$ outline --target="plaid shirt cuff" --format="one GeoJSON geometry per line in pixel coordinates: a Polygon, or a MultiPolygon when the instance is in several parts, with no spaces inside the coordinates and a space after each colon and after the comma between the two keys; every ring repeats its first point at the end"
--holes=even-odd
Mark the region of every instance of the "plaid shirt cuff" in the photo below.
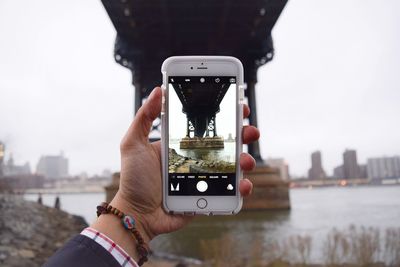
{"type": "Polygon", "coordinates": [[[139,267],[139,266],[121,247],[115,243],[110,238],[103,234],[92,228],[88,227],[83,230],[80,234],[85,236],[95,241],[96,242],[109,252],[117,261],[121,266],[126,267],[139,267]]]}

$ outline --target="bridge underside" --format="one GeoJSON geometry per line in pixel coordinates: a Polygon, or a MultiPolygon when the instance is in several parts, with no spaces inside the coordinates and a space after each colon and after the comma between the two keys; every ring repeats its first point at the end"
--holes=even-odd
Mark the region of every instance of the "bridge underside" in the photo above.
{"type": "Polygon", "coordinates": [[[220,110],[220,104],[226,93],[230,85],[229,83],[217,83],[204,85],[197,83],[192,84],[184,83],[172,84],[178,97],[182,104],[182,112],[187,116],[187,130],[186,137],[217,137],[216,122],[216,115],[220,110]]]}
{"type": "MultiPolygon", "coordinates": [[[[144,1],[140,0],[101,0],[117,32],[114,53],[115,59],[118,63],[132,71],[132,80],[135,87],[135,111],[139,109],[143,101],[154,87],[161,84],[160,66],[165,58],[176,55],[227,55],[239,58],[244,66],[245,73],[244,78],[248,88],[245,92],[251,112],[249,119],[250,123],[257,127],[257,117],[255,89],[258,67],[265,64],[273,59],[274,53],[271,31],[274,26],[288,0],[249,0],[243,1],[227,0],[223,1],[207,0],[198,1],[192,0],[175,0],[171,1],[159,0],[144,1]]],[[[258,141],[249,145],[248,150],[259,163],[263,162],[260,154],[258,141]]],[[[160,133],[160,123],[153,126],[155,131],[160,133]]]]}

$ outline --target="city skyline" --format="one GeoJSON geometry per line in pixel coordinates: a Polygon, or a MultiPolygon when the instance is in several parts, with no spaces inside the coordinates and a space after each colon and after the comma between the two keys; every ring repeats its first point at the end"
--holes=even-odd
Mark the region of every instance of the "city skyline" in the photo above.
{"type": "Polygon", "coordinates": [[[358,161],[357,150],[346,148],[342,154],[343,162],[332,169],[332,175],[326,175],[323,165],[322,155],[321,151],[314,151],[311,155],[311,166],[308,173],[308,176],[304,177],[294,177],[297,178],[306,178],[310,180],[322,180],[327,178],[344,179],[371,179],[400,178],[400,155],[384,156],[378,156],[367,158],[366,162],[362,163],[358,161]]]}
{"type": "MultiPolygon", "coordinates": [[[[319,179],[328,178],[350,178],[352,175],[346,175],[342,165],[345,163],[344,155],[349,152],[353,153],[357,153],[356,158],[359,158],[357,149],[353,149],[345,148],[339,156],[342,160],[335,163],[335,164],[331,169],[327,168],[324,168],[324,161],[322,158],[323,151],[317,150],[311,153],[311,161],[309,160],[309,165],[304,167],[306,175],[299,175],[295,173],[289,172],[290,164],[284,156],[277,158],[269,157],[263,161],[273,167],[277,167],[282,168],[281,164],[284,164],[286,169],[285,171],[285,180],[290,177],[295,179],[298,178],[306,177],[310,179],[310,171],[313,165],[313,160],[317,161],[315,165],[318,171],[322,171],[324,176],[319,179]],[[341,174],[339,175],[335,175],[335,170],[341,174]]],[[[356,160],[356,164],[361,168],[366,168],[365,170],[358,170],[362,173],[367,173],[367,168],[372,172],[370,165],[376,165],[374,172],[385,172],[382,169],[387,160],[395,163],[389,163],[395,165],[393,173],[399,173],[400,177],[400,154],[396,154],[390,155],[385,154],[381,155],[376,155],[369,157],[364,161],[360,161],[356,160]]],[[[33,164],[29,161],[22,161],[24,160],[15,161],[12,152],[8,152],[5,149],[3,159],[2,157],[4,166],[8,164],[11,160],[17,167],[35,166],[33,169],[32,174],[38,174],[37,168],[42,158],[51,157],[64,156],[64,152],[61,150],[60,154],[55,153],[47,155],[42,154],[38,159],[36,164],[33,164]]],[[[118,169],[114,170],[112,169],[104,168],[97,172],[90,173],[90,175],[98,175],[107,171],[115,172],[119,171],[118,169]]],[[[71,172],[67,175],[70,176],[80,175],[83,173],[87,174],[90,172],[83,170],[78,173],[71,172]]],[[[358,177],[352,177],[355,178],[375,178],[366,175],[362,175],[358,177]]],[[[68,156],[67,161],[71,160],[68,156]]],[[[310,159],[309,155],[307,159],[310,159]]]]}
{"type": "MultiPolygon", "coordinates": [[[[309,164],[309,154],[318,149],[324,154],[324,167],[330,176],[332,170],[341,160],[341,153],[348,145],[357,148],[360,163],[371,157],[400,154],[400,128],[394,123],[400,111],[398,103],[400,78],[396,71],[400,68],[400,39],[398,33],[400,18],[392,11],[400,9],[400,1],[388,1],[384,6],[378,1],[339,1],[309,2],[300,0],[288,3],[272,32],[275,50],[274,60],[259,69],[256,92],[258,123],[261,133],[260,148],[264,159],[284,157],[290,166],[291,174],[295,176],[306,176],[309,164]],[[335,21],[340,5],[346,5],[346,9],[341,11],[341,20],[335,21]],[[300,32],[299,28],[308,30],[300,32]]],[[[131,84],[132,77],[130,71],[115,63],[112,52],[115,38],[115,31],[101,3],[71,1],[66,3],[44,0],[36,3],[25,1],[2,1],[0,11],[0,36],[5,42],[0,42],[0,100],[0,140],[6,143],[18,163],[29,161],[34,167],[41,154],[53,154],[61,149],[69,155],[71,173],[89,172],[98,173],[105,169],[118,170],[120,165],[119,143],[132,121],[133,105],[133,88],[131,84]],[[29,50],[26,47],[26,40],[30,40],[29,50]],[[23,14],[13,10],[24,10],[23,14]],[[15,22],[10,26],[9,21],[15,22]]]]}

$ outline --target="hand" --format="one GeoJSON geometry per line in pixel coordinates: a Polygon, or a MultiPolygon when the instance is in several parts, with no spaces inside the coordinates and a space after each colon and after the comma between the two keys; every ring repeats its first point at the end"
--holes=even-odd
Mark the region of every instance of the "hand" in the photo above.
{"type": "MultiPolygon", "coordinates": [[[[121,167],[120,184],[119,189],[111,204],[126,213],[134,216],[139,226],[137,226],[147,242],[159,234],[175,231],[181,228],[191,220],[192,216],[174,215],[167,214],[162,207],[162,184],[161,161],[161,146],[159,141],[151,143],[148,140],[153,121],[158,117],[161,111],[161,100],[162,94],[161,89],[156,87],[143,105],[138,111],[134,120],[128,130],[121,143],[121,167]]],[[[258,129],[252,126],[243,126],[243,143],[247,144],[256,140],[260,137],[258,129]]],[[[255,166],[255,161],[252,156],[243,152],[240,156],[240,165],[243,170],[247,171],[252,170],[255,166]]],[[[252,190],[252,184],[247,178],[240,181],[239,191],[243,197],[248,196],[252,190]]],[[[243,116],[247,117],[250,112],[248,105],[244,106],[243,116]]],[[[112,235],[111,230],[102,228],[105,234],[112,235]]],[[[99,222],[95,226],[99,231],[99,222]]],[[[100,219],[106,216],[100,216],[100,219]]],[[[122,245],[114,239],[118,244],[122,245]]]]}
{"type": "MultiPolygon", "coordinates": [[[[175,231],[181,228],[193,218],[192,216],[174,215],[167,214],[162,207],[162,186],[161,163],[161,149],[160,142],[149,143],[149,135],[153,121],[158,117],[161,111],[161,90],[158,86],[153,91],[147,100],[139,110],[121,143],[121,176],[119,190],[110,204],[122,211],[126,214],[133,215],[136,220],[136,226],[141,234],[146,243],[158,235],[175,231]]],[[[91,226],[109,237],[135,259],[138,259],[135,243],[132,241],[132,237],[128,234],[124,228],[119,226],[121,222],[116,216],[108,216],[102,215],[91,226]]],[[[258,139],[260,135],[259,131],[254,126],[243,126],[243,143],[247,144],[258,139]]],[[[240,167],[246,171],[252,170],[255,166],[255,161],[252,156],[243,152],[240,156],[240,167]]],[[[253,184],[247,179],[240,180],[239,190],[241,195],[245,197],[251,194],[253,184]]],[[[245,118],[251,113],[249,108],[246,104],[243,109],[243,115],[245,118]]]]}

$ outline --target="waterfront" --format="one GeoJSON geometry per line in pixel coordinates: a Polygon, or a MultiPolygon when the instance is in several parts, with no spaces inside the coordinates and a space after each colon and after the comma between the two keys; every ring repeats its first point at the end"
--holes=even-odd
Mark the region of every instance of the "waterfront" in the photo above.
{"type": "MultiPolygon", "coordinates": [[[[60,195],[61,209],[69,213],[81,216],[85,219],[88,224],[94,221],[96,217],[96,206],[103,201],[105,201],[105,193],[64,193],[60,195]]],[[[42,200],[43,204],[47,206],[54,207],[55,199],[57,194],[42,194],[42,200]]],[[[25,194],[24,199],[32,201],[37,201],[38,197],[38,194],[25,194]]]]}
{"type": "Polygon", "coordinates": [[[211,149],[207,148],[195,149],[180,149],[179,142],[170,143],[170,148],[174,149],[180,155],[196,159],[209,160],[221,160],[229,162],[235,162],[235,148],[236,142],[230,142],[224,141],[224,149],[211,149]]]}
{"type": "MultiPolygon", "coordinates": [[[[157,251],[167,252],[201,259],[201,240],[210,240],[228,235],[232,237],[243,252],[251,248],[250,244],[256,240],[266,244],[276,241],[280,241],[294,235],[310,235],[313,240],[313,249],[311,257],[313,262],[321,261],[322,246],[328,232],[334,228],[345,229],[350,225],[370,227],[374,227],[384,230],[390,227],[400,227],[400,186],[382,186],[378,187],[367,186],[363,187],[335,187],[311,189],[291,189],[290,194],[292,206],[291,211],[243,212],[235,216],[213,217],[197,217],[191,225],[175,233],[160,236],[152,242],[151,247],[157,251]]],[[[95,218],[95,206],[104,199],[104,194],[66,194],[60,196],[62,208],[69,212],[84,216],[88,223],[95,218]]],[[[53,205],[55,195],[43,195],[44,204],[53,205]]],[[[36,200],[38,195],[27,195],[27,199],[36,200]]]]}

